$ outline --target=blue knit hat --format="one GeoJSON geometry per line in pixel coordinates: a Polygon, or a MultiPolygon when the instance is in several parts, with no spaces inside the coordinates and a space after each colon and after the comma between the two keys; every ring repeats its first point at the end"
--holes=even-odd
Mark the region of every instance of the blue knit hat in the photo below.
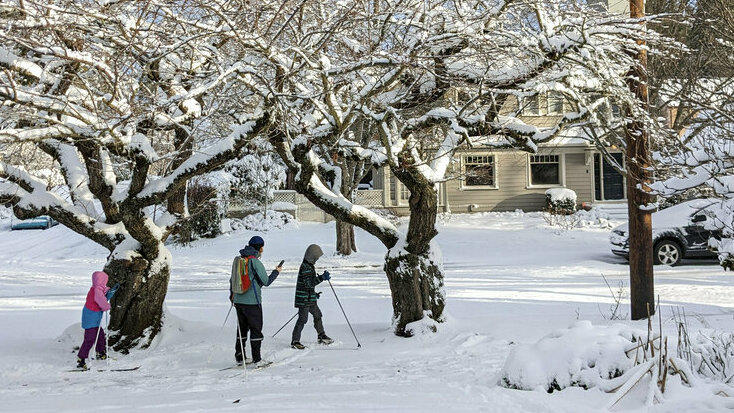
{"type": "Polygon", "coordinates": [[[258,249],[264,246],[265,244],[264,239],[259,236],[254,236],[249,240],[248,245],[254,248],[258,249]]]}

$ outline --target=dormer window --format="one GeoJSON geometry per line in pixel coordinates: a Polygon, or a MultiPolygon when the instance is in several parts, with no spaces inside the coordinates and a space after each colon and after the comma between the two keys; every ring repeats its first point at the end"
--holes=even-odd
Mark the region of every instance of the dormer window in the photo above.
{"type": "Polygon", "coordinates": [[[548,93],[547,100],[547,113],[550,115],[558,115],[563,114],[564,110],[564,97],[562,93],[556,91],[552,91],[548,93]]]}
{"type": "Polygon", "coordinates": [[[522,114],[528,116],[536,116],[540,115],[540,108],[539,95],[538,94],[531,96],[522,98],[522,114]]]}

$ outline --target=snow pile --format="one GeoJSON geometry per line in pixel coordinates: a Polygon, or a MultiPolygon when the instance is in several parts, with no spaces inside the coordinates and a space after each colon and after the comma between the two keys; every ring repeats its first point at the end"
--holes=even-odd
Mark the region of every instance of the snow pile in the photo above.
{"type": "Polygon", "coordinates": [[[566,188],[551,188],[545,191],[546,197],[550,199],[551,202],[556,203],[567,201],[575,204],[577,200],[577,196],[576,192],[570,189],[566,188]]]}
{"type": "Polygon", "coordinates": [[[574,214],[578,219],[578,223],[577,227],[586,228],[592,227],[597,228],[605,228],[610,229],[614,227],[611,221],[612,219],[609,214],[597,208],[593,208],[589,211],[583,210],[579,210],[574,214]]]}
{"type": "Polygon", "coordinates": [[[283,212],[269,210],[266,214],[260,212],[246,216],[246,217],[239,221],[240,227],[252,231],[258,231],[265,232],[271,230],[297,228],[298,226],[298,221],[290,214],[283,212]]]}
{"type": "Polygon", "coordinates": [[[516,346],[509,355],[501,372],[500,385],[510,388],[525,390],[541,389],[550,392],[572,386],[587,388],[600,386],[603,381],[618,377],[634,365],[634,360],[627,357],[626,351],[635,346],[635,337],[643,337],[643,332],[634,330],[627,326],[620,324],[608,326],[593,326],[590,321],[578,321],[570,328],[557,331],[543,338],[534,344],[516,346]]]}

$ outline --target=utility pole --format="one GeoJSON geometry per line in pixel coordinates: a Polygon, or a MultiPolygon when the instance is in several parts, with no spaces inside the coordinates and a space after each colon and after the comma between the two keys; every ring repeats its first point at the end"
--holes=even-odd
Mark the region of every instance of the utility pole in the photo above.
{"type": "MultiPolygon", "coordinates": [[[[629,218],[628,238],[629,242],[630,293],[631,307],[631,318],[637,321],[655,313],[653,265],[652,225],[651,211],[644,207],[652,203],[652,198],[647,185],[651,180],[651,160],[648,134],[643,123],[636,119],[631,119],[631,112],[627,111],[628,119],[625,130],[626,146],[627,193],[629,218]]],[[[637,64],[632,67],[628,76],[628,85],[637,98],[648,111],[647,54],[645,50],[639,49],[634,56],[637,64]]],[[[644,0],[630,0],[630,18],[643,18],[645,14],[644,0]]],[[[638,44],[645,45],[644,39],[638,44]]]]}

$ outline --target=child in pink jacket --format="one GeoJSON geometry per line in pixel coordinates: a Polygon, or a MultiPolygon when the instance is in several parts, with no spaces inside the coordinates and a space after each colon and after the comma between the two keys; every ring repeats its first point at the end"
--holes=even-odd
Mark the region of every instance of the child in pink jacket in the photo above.
{"type": "Polygon", "coordinates": [[[111,308],[109,302],[120,284],[115,285],[111,290],[108,286],[107,288],[108,276],[105,272],[97,271],[92,274],[92,280],[93,284],[86,296],[86,302],[83,308],[82,315],[82,328],[84,328],[84,339],[78,354],[77,368],[83,369],[87,369],[86,360],[92,347],[96,344],[96,359],[106,359],[106,337],[104,331],[100,326],[103,313],[111,308]]]}

